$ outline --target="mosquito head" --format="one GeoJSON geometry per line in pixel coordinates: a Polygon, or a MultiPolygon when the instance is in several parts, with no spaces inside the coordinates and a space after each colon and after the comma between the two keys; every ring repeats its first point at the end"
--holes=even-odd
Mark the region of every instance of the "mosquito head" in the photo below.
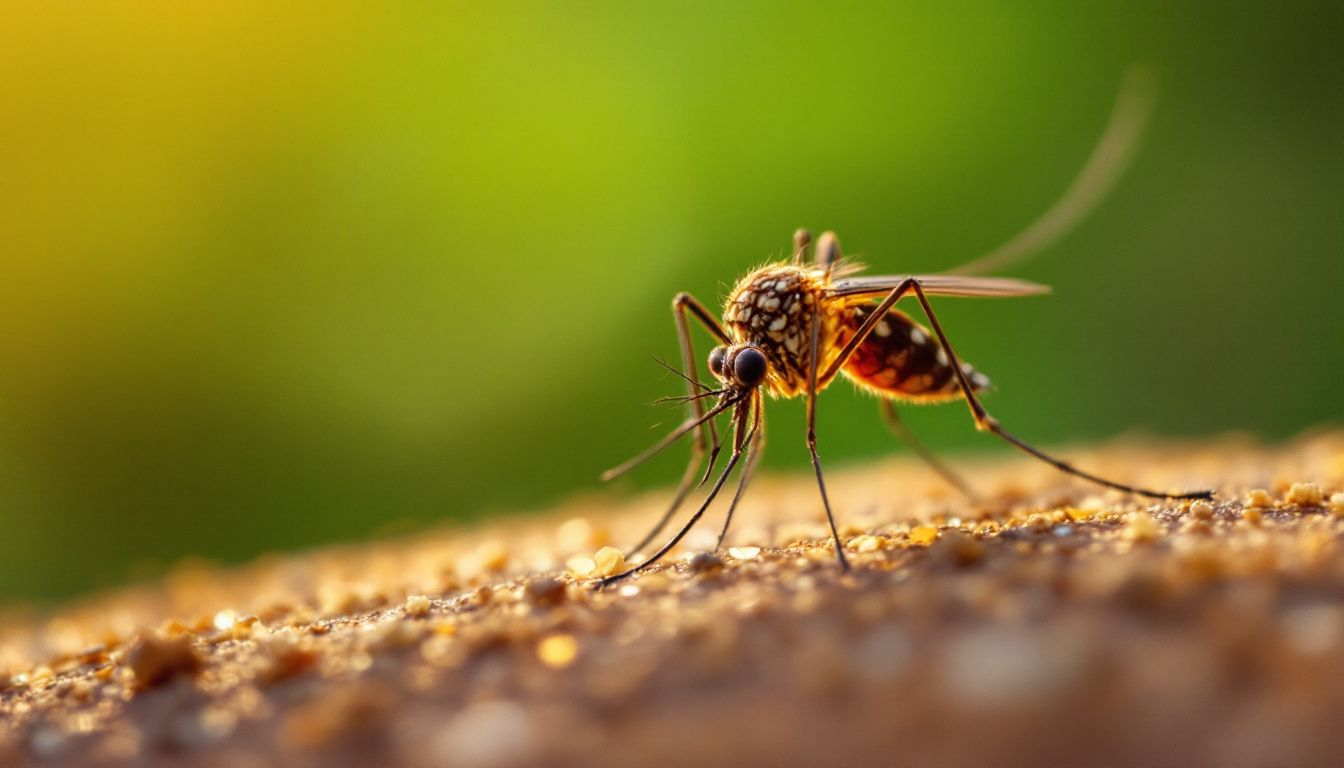
{"type": "Polygon", "coordinates": [[[766,356],[759,348],[749,345],[735,345],[730,347],[724,346],[715,347],[709,354],[708,364],[712,373],[727,384],[738,389],[752,389],[759,386],[765,381],[768,371],[768,364],[766,356]]]}
{"type": "Polygon", "coordinates": [[[747,346],[740,349],[732,360],[733,377],[739,385],[749,388],[757,387],[765,380],[768,369],[767,359],[762,351],[752,346],[747,346]]]}
{"type": "Polygon", "coordinates": [[[727,354],[727,348],[723,346],[718,346],[710,351],[708,361],[708,366],[711,372],[721,380],[725,379],[725,371],[724,367],[727,354]]]}

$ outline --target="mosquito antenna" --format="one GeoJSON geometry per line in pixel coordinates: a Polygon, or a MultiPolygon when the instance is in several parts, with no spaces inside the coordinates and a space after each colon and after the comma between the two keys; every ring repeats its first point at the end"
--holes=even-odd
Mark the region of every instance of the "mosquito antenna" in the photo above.
{"type": "Polygon", "coordinates": [[[668,403],[683,404],[699,400],[722,395],[729,390],[723,389],[721,390],[712,390],[691,395],[673,395],[663,396],[654,400],[649,404],[661,404],[668,403]]]}
{"type": "Polygon", "coordinates": [[[947,274],[981,274],[1002,270],[1038,253],[1062,238],[1092,212],[1109,193],[1132,162],[1139,142],[1154,110],[1157,88],[1155,73],[1148,66],[1134,65],[1125,74],[1106,129],[1084,166],[1065,193],[1042,215],[1013,238],[986,255],[948,271],[947,274]]]}
{"type": "Polygon", "coordinates": [[[653,359],[660,365],[693,385],[703,390],[709,390],[710,388],[689,376],[655,355],[652,355],[653,359]]]}
{"type": "Polygon", "coordinates": [[[609,481],[624,474],[645,462],[668,447],[700,425],[710,420],[735,404],[741,397],[724,400],[702,416],[694,417],[684,422],[672,432],[643,452],[620,465],[604,472],[601,476],[602,481],[609,481]]]}

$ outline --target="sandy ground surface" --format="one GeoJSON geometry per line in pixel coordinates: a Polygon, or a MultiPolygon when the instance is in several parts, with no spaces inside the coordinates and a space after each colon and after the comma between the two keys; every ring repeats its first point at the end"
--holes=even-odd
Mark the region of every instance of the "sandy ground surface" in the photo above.
{"type": "Polygon", "coordinates": [[[712,513],[666,564],[604,592],[591,589],[591,577],[619,564],[605,545],[632,543],[660,513],[665,497],[576,499],[558,510],[489,528],[439,531],[408,538],[269,558],[235,569],[182,566],[161,583],[90,598],[41,618],[9,616],[0,627],[0,765],[386,766],[663,765],[1337,765],[1344,750],[1344,557],[1344,448],[1344,434],[1327,432],[1270,448],[1235,439],[1184,445],[1119,444],[1065,453],[1104,475],[1165,488],[1214,487],[1214,503],[1152,503],[1074,482],[1024,458],[961,464],[986,495],[978,504],[963,500],[917,463],[894,461],[830,473],[853,573],[839,571],[810,476],[762,478],[745,500],[727,550],[709,556],[721,519],[712,513]]]}

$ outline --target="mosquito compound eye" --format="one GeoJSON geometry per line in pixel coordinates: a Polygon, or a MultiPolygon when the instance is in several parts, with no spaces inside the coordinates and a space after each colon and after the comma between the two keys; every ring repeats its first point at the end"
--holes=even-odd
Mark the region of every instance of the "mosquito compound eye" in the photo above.
{"type": "Polygon", "coordinates": [[[758,349],[751,347],[745,347],[735,357],[733,363],[733,374],[738,383],[744,386],[753,387],[760,385],[765,379],[768,366],[765,355],[758,349]]]}
{"type": "Polygon", "coordinates": [[[725,374],[724,369],[724,365],[726,357],[726,349],[721,346],[715,348],[709,353],[708,364],[710,371],[716,376],[722,379],[725,374]]]}

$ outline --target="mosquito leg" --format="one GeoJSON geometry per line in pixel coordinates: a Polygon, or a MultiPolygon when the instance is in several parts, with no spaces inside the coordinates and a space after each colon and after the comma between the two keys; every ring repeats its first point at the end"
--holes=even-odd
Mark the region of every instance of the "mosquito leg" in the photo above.
{"type": "Polygon", "coordinates": [[[649,530],[641,540],[627,551],[626,556],[643,551],[656,536],[660,534],[677,511],[684,502],[687,495],[696,484],[695,479],[699,472],[704,452],[703,448],[697,440],[692,445],[692,451],[690,459],[675,493],[667,508],[653,528],[649,530]]]}
{"type": "Polygon", "coordinates": [[[991,417],[980,403],[961,366],[960,360],[949,342],[918,281],[913,278],[905,278],[894,288],[851,338],[828,369],[823,379],[828,380],[838,372],[855,350],[875,328],[876,324],[897,301],[913,289],[944,351],[947,355],[961,391],[969,406],[978,429],[990,431],[1002,439],[1023,451],[1065,472],[1104,486],[1130,493],[1156,498],[1183,499],[1212,499],[1212,491],[1205,490],[1173,494],[1140,488],[1108,480],[1078,469],[1030,445],[1005,430],[991,417]]]}
{"type": "Polygon", "coordinates": [[[754,436],[747,459],[736,491],[726,515],[723,527],[716,543],[715,550],[721,549],[728,533],[733,517],[734,512],[757,465],[763,452],[765,437],[763,414],[763,404],[761,395],[757,392],[753,397],[754,411],[752,431],[754,436]]]}
{"type": "Polygon", "coordinates": [[[895,404],[884,398],[880,403],[880,411],[885,424],[895,436],[909,446],[921,459],[947,482],[971,501],[979,501],[979,496],[963,478],[940,460],[922,441],[917,438],[901,418],[895,404]]]}
{"type": "MultiPolygon", "coordinates": [[[[693,454],[693,460],[688,465],[671,503],[654,528],[648,532],[640,542],[630,549],[630,554],[642,552],[665,527],[691,490],[704,485],[704,478],[698,484],[693,480],[698,472],[698,464],[699,457],[693,454]]],[[[719,455],[723,442],[716,436],[711,453],[711,457],[705,474],[714,468],[715,458],[719,455]]],[[[752,464],[749,456],[748,465],[752,464]]]]}
{"type": "Polygon", "coordinates": [[[793,263],[796,265],[802,265],[804,261],[807,248],[812,243],[812,234],[806,229],[797,229],[793,236],[793,263]]]}
{"type": "Polygon", "coordinates": [[[740,459],[741,453],[735,451],[730,457],[724,469],[712,487],[707,497],[700,507],[670,541],[653,554],[649,559],[620,573],[601,579],[596,583],[599,588],[604,587],[628,577],[654,564],[663,558],[690,530],[701,517],[721,490],[729,475],[740,459]]]}
{"type": "MultiPolygon", "coordinates": [[[[674,537],[646,560],[617,574],[603,578],[595,584],[599,589],[628,577],[658,562],[674,547],[679,543],[699,520],[718,495],[732,471],[741,458],[752,434],[742,432],[746,422],[745,415],[738,419],[735,414],[737,425],[733,451],[726,465],[701,505],[674,537]]],[[[744,478],[739,477],[739,495],[744,478]]],[[[750,407],[749,403],[738,408],[750,407]]]]}
{"type": "Polygon", "coordinates": [[[833,231],[826,231],[819,238],[815,249],[814,256],[817,265],[829,271],[835,268],[842,258],[838,237],[833,231]]]}
{"type": "Polygon", "coordinates": [[[842,349],[825,373],[820,378],[824,381],[829,381],[837,374],[858,346],[869,336],[880,321],[886,317],[888,310],[911,289],[915,281],[911,278],[906,278],[899,283],[864,321],[842,349]]]}
{"type": "Polygon", "coordinates": [[[705,467],[704,473],[699,482],[695,484],[695,488],[701,488],[711,477],[722,448],[722,443],[717,434],[712,434],[712,445],[709,454],[709,459],[705,467]]]}
{"type": "Polygon", "coordinates": [[[848,571],[849,565],[840,539],[824,481],[822,468],[816,447],[815,424],[817,385],[820,312],[815,310],[812,316],[809,373],[807,396],[807,442],[834,543],[838,560],[843,570],[848,571]]]}
{"type": "MultiPolygon", "coordinates": [[[[681,355],[681,362],[687,378],[688,394],[696,395],[701,386],[698,377],[698,367],[688,320],[688,314],[698,320],[702,326],[723,343],[730,343],[728,336],[709,311],[691,294],[683,292],[677,294],[673,302],[673,311],[681,355]]],[[[708,440],[705,429],[697,426],[691,445],[690,456],[681,481],[667,509],[656,524],[630,552],[636,552],[642,549],[663,530],[679,508],[692,488],[709,445],[718,446],[718,435],[711,419],[707,424],[708,440]]],[[[705,406],[700,398],[691,400],[696,417],[702,417],[706,414],[705,406]]],[[[711,468],[717,453],[717,446],[710,463],[711,468]]]]}
{"type": "Polygon", "coordinates": [[[978,429],[987,430],[1019,449],[1065,472],[1103,486],[1130,493],[1161,499],[1212,499],[1212,492],[1207,490],[1179,493],[1169,493],[1141,488],[1105,479],[1077,468],[1038,449],[1003,429],[995,419],[991,417],[980,403],[961,366],[960,361],[940,325],[918,281],[913,281],[913,288],[926,316],[929,321],[950,361],[950,365],[957,378],[961,390],[969,406],[978,429]]]}
{"type": "MultiPolygon", "coordinates": [[[[688,395],[697,395],[700,388],[698,373],[698,362],[695,358],[694,346],[687,317],[688,313],[700,321],[703,327],[725,344],[732,342],[719,324],[703,305],[689,293],[681,292],[674,297],[673,309],[683,367],[688,378],[688,395]]],[[[706,444],[703,430],[697,429],[695,437],[699,453],[703,454],[706,444]]],[[[704,404],[698,399],[693,399],[693,406],[698,416],[703,416],[705,412],[704,404]]],[[[712,420],[707,426],[712,442],[717,442],[717,437],[712,420]]]]}

